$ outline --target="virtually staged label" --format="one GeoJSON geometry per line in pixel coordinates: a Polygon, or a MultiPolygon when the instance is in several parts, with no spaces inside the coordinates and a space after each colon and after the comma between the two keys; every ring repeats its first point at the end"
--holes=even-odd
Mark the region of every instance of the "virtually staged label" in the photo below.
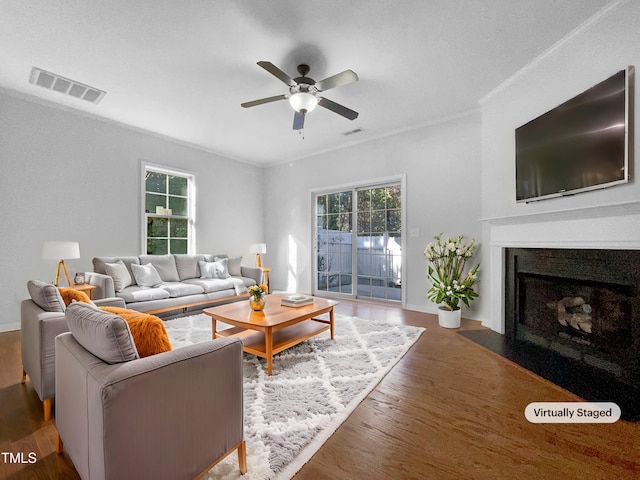
{"type": "Polygon", "coordinates": [[[614,423],[621,417],[621,410],[619,406],[612,402],[532,402],[525,409],[525,416],[529,422],[534,423],[614,423]]]}

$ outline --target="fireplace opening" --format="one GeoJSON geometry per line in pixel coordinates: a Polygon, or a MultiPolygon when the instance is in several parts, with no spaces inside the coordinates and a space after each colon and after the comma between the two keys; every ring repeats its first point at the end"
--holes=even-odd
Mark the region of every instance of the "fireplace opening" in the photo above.
{"type": "Polygon", "coordinates": [[[589,401],[614,401],[621,407],[623,419],[640,420],[640,250],[548,249],[506,249],[505,264],[505,341],[507,357],[589,401]]]}
{"type": "Polygon", "coordinates": [[[633,346],[632,329],[632,307],[630,299],[635,295],[634,288],[628,285],[610,284],[531,274],[520,274],[518,280],[518,324],[514,326],[516,339],[549,349],[565,357],[586,363],[607,371],[619,378],[623,377],[625,359],[629,357],[633,346]]]}

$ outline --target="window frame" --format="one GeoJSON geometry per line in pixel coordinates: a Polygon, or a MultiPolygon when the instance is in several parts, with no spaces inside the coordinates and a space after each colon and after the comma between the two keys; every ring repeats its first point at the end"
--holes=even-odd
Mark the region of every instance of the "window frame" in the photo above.
{"type": "MultiPolygon", "coordinates": [[[[141,226],[141,240],[140,251],[147,255],[147,228],[149,218],[184,219],[187,220],[187,254],[194,254],[196,250],[196,174],[193,172],[141,161],[140,198],[141,226]],[[147,172],[150,172],[185,178],[187,179],[187,215],[174,215],[158,214],[154,212],[146,212],[146,178],[147,172]]],[[[168,253],[176,253],[170,251],[170,241],[168,244],[168,253]]],[[[168,192],[162,195],[168,196],[168,192]]]]}

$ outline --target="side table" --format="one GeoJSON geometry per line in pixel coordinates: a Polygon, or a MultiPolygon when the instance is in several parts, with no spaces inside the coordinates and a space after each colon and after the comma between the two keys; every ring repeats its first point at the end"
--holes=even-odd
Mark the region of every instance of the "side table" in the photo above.
{"type": "Polygon", "coordinates": [[[82,284],[74,284],[68,288],[70,288],[87,293],[87,294],[92,301],[93,297],[93,292],[97,287],[94,285],[84,283],[82,284]]]}

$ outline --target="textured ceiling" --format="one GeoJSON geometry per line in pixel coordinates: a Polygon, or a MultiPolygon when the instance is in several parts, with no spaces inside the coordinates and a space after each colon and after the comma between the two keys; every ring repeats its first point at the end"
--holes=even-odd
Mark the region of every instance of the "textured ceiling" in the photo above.
{"type": "Polygon", "coordinates": [[[238,160],[265,165],[287,162],[424,125],[478,108],[477,101],[610,3],[604,0],[351,0],[297,1],[271,0],[124,0],[100,1],[90,0],[44,1],[0,0],[0,87],[165,136],[238,160]],[[360,113],[353,122],[320,107],[308,114],[303,135],[292,130],[293,111],[285,100],[245,109],[240,107],[241,102],[288,93],[286,85],[255,64],[262,60],[270,61],[294,78],[297,64],[306,63],[312,68],[309,74],[316,81],[350,68],[359,74],[360,81],[331,90],[323,95],[360,113]],[[29,84],[28,79],[33,65],[108,92],[102,101],[97,105],[29,84]],[[346,136],[344,132],[362,128],[362,133],[346,136]]]}

